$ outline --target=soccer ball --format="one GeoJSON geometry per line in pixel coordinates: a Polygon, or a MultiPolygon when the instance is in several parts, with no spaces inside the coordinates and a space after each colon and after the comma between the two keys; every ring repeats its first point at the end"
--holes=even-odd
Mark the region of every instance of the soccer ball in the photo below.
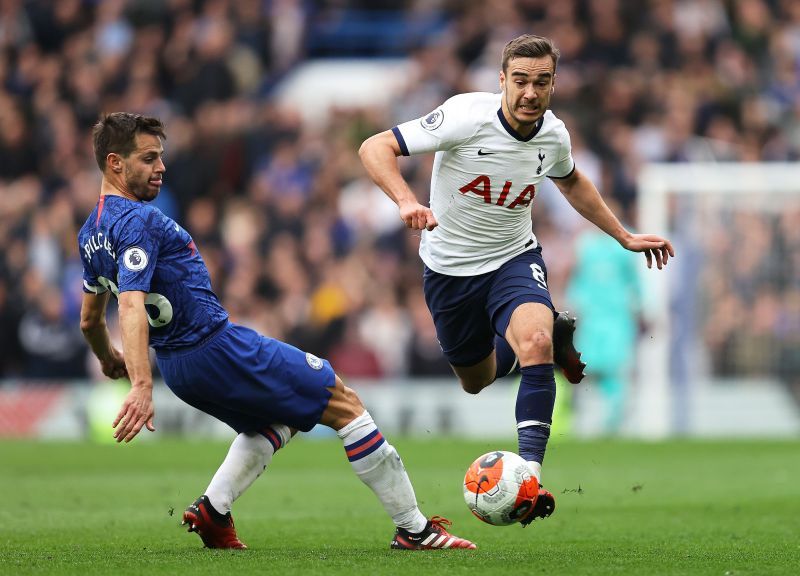
{"type": "Polygon", "coordinates": [[[487,523],[498,526],[511,525],[523,519],[532,509],[537,499],[539,486],[538,480],[531,473],[528,462],[518,455],[507,451],[494,451],[483,455],[476,459],[467,470],[464,480],[463,491],[466,504],[477,518],[487,523]]]}

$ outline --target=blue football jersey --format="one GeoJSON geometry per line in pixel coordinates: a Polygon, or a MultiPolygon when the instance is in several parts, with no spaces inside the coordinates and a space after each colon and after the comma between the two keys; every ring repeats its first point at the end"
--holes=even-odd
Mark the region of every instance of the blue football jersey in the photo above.
{"type": "Polygon", "coordinates": [[[150,345],[157,350],[188,347],[198,344],[228,320],[228,316],[211,287],[208,271],[189,233],[155,207],[142,202],[137,202],[118,196],[101,196],[97,205],[79,232],[78,241],[83,267],[84,291],[98,294],[110,289],[115,296],[124,291],[140,291],[148,293],[145,301],[150,327],[150,345]]]}

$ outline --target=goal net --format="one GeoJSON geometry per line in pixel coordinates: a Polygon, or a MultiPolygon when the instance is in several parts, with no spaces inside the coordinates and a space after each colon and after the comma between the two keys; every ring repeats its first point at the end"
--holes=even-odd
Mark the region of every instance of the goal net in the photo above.
{"type": "Polygon", "coordinates": [[[655,164],[644,167],[639,180],[639,229],[665,235],[673,241],[677,255],[664,272],[647,271],[643,276],[648,299],[650,331],[642,338],[638,359],[638,392],[637,427],[640,434],[658,437],[673,434],[704,435],[789,435],[800,431],[800,201],[800,164],[655,164]]]}

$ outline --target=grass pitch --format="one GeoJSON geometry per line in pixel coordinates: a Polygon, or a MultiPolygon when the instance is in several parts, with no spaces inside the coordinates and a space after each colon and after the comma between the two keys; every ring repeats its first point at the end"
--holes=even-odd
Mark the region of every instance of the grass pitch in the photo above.
{"type": "Polygon", "coordinates": [[[0,442],[0,574],[160,575],[175,574],[385,575],[461,574],[636,575],[800,575],[800,445],[796,442],[736,441],[655,443],[552,441],[545,465],[545,484],[557,496],[556,514],[527,528],[486,526],[471,516],[462,499],[461,486],[464,470],[476,456],[493,449],[516,449],[516,441],[394,440],[411,476],[424,514],[445,516],[454,521],[453,532],[478,543],[478,551],[405,552],[388,550],[394,527],[368,489],[352,474],[338,440],[295,438],[233,509],[239,535],[251,548],[246,551],[204,550],[198,537],[178,527],[183,509],[202,492],[228,447],[224,444],[170,441],[109,445],[0,442]]]}

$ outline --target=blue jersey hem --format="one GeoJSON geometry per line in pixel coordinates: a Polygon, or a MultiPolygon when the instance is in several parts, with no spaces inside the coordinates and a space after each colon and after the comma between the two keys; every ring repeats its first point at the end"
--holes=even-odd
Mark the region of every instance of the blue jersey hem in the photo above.
{"type": "Polygon", "coordinates": [[[190,346],[172,348],[160,347],[155,349],[157,357],[166,358],[176,357],[196,351],[196,350],[205,346],[213,340],[229,326],[233,324],[227,319],[226,319],[202,340],[200,342],[190,346]]]}

